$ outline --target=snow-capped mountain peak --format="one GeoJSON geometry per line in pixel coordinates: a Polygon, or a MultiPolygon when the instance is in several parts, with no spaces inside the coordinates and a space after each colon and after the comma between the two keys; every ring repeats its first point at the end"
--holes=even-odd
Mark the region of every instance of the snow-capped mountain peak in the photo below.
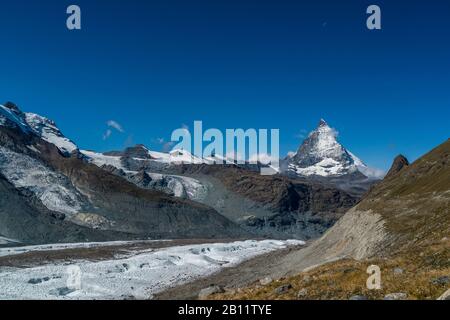
{"type": "Polygon", "coordinates": [[[325,126],[323,127],[329,127],[327,122],[322,118],[321,118],[319,123],[319,127],[325,126]]]}
{"type": "Polygon", "coordinates": [[[336,176],[341,176],[352,173],[359,172],[369,177],[372,177],[372,171],[365,165],[363,161],[350,152],[342,145],[337,141],[338,132],[334,129],[323,119],[321,119],[316,129],[309,134],[295,154],[286,158],[287,164],[287,171],[292,172],[301,176],[319,176],[323,177],[336,176]]]}
{"type": "Polygon", "coordinates": [[[68,155],[79,148],[69,139],[64,136],[56,125],[54,121],[34,113],[23,113],[14,103],[7,103],[4,105],[0,105],[0,125],[20,128],[24,133],[33,133],[49,143],[53,144],[64,154],[68,155]]]}
{"type": "Polygon", "coordinates": [[[68,155],[79,148],[69,139],[64,136],[56,125],[54,121],[33,113],[25,113],[25,119],[28,125],[44,140],[55,145],[62,152],[68,155]]]}

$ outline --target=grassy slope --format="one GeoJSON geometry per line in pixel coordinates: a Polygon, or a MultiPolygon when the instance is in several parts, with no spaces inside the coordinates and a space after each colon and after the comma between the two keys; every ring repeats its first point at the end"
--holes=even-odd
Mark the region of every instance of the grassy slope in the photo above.
{"type": "Polygon", "coordinates": [[[382,182],[373,189],[358,207],[362,210],[369,209],[381,214],[386,222],[386,227],[389,233],[397,237],[397,249],[402,250],[412,246],[422,246],[441,239],[450,233],[450,140],[448,140],[392,177],[382,182]]]}

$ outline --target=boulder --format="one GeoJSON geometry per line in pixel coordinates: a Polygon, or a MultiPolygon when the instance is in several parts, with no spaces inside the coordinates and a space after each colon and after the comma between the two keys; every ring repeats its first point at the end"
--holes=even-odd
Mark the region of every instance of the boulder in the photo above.
{"type": "Polygon", "coordinates": [[[214,294],[220,293],[224,293],[225,291],[223,288],[223,287],[216,285],[212,285],[208,287],[201,290],[198,296],[200,300],[201,299],[205,299],[210,296],[214,294]]]}
{"type": "Polygon", "coordinates": [[[384,300],[406,300],[408,296],[406,293],[393,293],[385,295],[384,300]]]}

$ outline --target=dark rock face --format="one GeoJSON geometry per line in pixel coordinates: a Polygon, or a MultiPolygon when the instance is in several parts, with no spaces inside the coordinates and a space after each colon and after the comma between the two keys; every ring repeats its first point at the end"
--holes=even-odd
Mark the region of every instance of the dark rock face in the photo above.
{"type": "MultiPolygon", "coordinates": [[[[217,178],[227,189],[245,199],[249,199],[254,202],[253,208],[245,208],[242,202],[242,211],[245,212],[258,206],[271,213],[262,216],[250,215],[237,220],[244,228],[265,236],[282,238],[291,237],[303,239],[315,238],[319,236],[335,223],[341,216],[357,202],[359,198],[334,187],[299,179],[292,179],[282,176],[261,176],[258,172],[249,171],[233,165],[191,165],[177,167],[177,174],[195,174],[197,178],[201,180],[201,175],[217,178]]],[[[223,214],[228,215],[220,208],[214,208],[223,214]]],[[[232,201],[229,197],[227,201],[232,201]]]]}
{"type": "Polygon", "coordinates": [[[386,173],[385,179],[388,179],[394,176],[399,172],[405,167],[409,166],[409,162],[406,157],[402,155],[398,155],[394,160],[394,161],[390,169],[387,174],[386,173]]]}
{"type": "Polygon", "coordinates": [[[123,156],[128,157],[133,157],[143,159],[153,159],[149,154],[147,149],[142,145],[135,145],[137,146],[130,147],[124,150],[123,156]]]}
{"type": "Polygon", "coordinates": [[[21,112],[17,105],[12,102],[9,102],[9,101],[5,103],[4,106],[16,112],[16,113],[20,113],[21,112]]]}
{"type": "Polygon", "coordinates": [[[152,178],[143,170],[142,170],[137,173],[138,174],[133,175],[131,179],[129,180],[131,181],[135,184],[139,186],[146,187],[152,182],[152,178]]]}
{"type": "Polygon", "coordinates": [[[108,165],[105,165],[101,166],[102,169],[118,176],[124,177],[126,176],[126,172],[125,174],[124,170],[114,167],[116,166],[108,165]]]}

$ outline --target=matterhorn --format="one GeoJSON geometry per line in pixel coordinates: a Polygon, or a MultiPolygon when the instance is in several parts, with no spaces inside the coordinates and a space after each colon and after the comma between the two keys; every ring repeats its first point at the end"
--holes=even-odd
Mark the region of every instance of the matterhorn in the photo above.
{"type": "Polygon", "coordinates": [[[378,177],[374,170],[369,167],[337,141],[337,131],[329,126],[325,120],[321,119],[317,128],[309,134],[297,151],[297,152],[288,156],[284,161],[284,170],[287,174],[308,177],[340,177],[349,175],[370,178],[370,179],[378,177]]]}

